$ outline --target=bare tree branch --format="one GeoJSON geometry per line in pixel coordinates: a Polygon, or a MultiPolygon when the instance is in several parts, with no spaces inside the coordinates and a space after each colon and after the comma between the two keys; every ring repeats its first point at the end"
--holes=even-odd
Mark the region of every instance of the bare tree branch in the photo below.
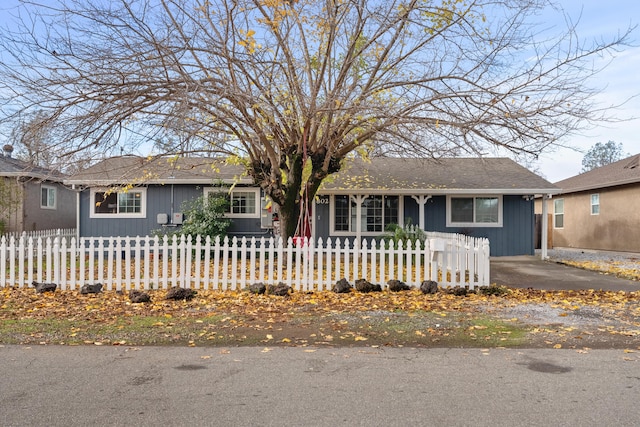
{"type": "Polygon", "coordinates": [[[241,158],[256,183],[281,207],[286,236],[294,232],[300,195],[313,196],[324,178],[340,169],[343,160],[353,155],[433,156],[492,153],[502,149],[517,155],[534,156],[592,121],[607,119],[606,111],[595,108],[594,97],[597,93],[587,82],[598,72],[595,61],[625,46],[632,27],[608,39],[587,43],[577,37],[571,21],[563,35],[543,37],[531,19],[549,2],[542,0],[292,0],[59,0],[52,2],[25,0],[17,15],[18,26],[2,32],[0,78],[1,125],[9,128],[36,111],[50,132],[51,146],[66,153],[131,151],[151,146],[170,153],[213,153],[241,158]],[[306,161],[312,161],[312,176],[305,182],[301,173],[306,161]]]}

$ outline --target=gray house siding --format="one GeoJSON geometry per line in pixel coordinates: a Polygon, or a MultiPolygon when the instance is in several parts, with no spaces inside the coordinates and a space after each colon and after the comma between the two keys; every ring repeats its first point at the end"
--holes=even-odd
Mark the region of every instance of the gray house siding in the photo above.
{"type": "Polygon", "coordinates": [[[16,232],[76,227],[76,203],[75,192],[69,189],[60,183],[36,180],[26,180],[15,185],[15,190],[18,195],[19,202],[12,209],[8,216],[8,226],[6,230],[16,232]],[[55,189],[55,206],[50,208],[42,208],[41,193],[42,185],[55,189]]]}
{"type": "Polygon", "coordinates": [[[63,228],[76,228],[76,205],[75,192],[58,183],[50,182],[42,182],[32,181],[24,184],[25,185],[23,210],[24,214],[24,230],[39,230],[63,228]],[[54,209],[41,208],[41,189],[42,185],[55,188],[56,198],[56,205],[54,209]]]}

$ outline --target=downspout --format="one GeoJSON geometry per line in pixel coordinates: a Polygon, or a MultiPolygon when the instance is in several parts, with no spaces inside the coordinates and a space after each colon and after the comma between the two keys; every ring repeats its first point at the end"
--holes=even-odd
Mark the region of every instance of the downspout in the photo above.
{"type": "Polygon", "coordinates": [[[174,205],[174,185],[172,182],[171,186],[170,197],[170,219],[171,223],[173,223],[174,205]]]}
{"type": "Polygon", "coordinates": [[[16,223],[16,231],[22,232],[26,231],[25,228],[25,219],[24,214],[26,191],[24,182],[19,175],[16,179],[16,183],[18,188],[19,208],[15,211],[16,215],[15,217],[16,223]]]}
{"type": "Polygon", "coordinates": [[[547,250],[548,231],[547,208],[547,200],[551,198],[551,195],[546,194],[542,196],[542,223],[541,228],[542,226],[541,235],[541,259],[545,261],[548,257],[547,250]]]}

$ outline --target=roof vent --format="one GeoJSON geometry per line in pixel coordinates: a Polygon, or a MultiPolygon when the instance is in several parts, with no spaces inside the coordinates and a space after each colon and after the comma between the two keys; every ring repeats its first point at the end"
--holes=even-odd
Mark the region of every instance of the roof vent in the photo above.
{"type": "Polygon", "coordinates": [[[14,149],[12,145],[8,144],[7,144],[3,146],[3,155],[10,158],[14,149]]]}
{"type": "Polygon", "coordinates": [[[623,167],[626,169],[634,169],[640,166],[640,155],[637,155],[628,163],[623,167]]]}

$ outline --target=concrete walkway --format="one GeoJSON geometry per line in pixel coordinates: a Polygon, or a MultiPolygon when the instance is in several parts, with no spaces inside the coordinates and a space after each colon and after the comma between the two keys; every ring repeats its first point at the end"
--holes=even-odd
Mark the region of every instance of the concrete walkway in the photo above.
{"type": "Polygon", "coordinates": [[[549,261],[542,261],[538,256],[517,256],[515,257],[496,257],[491,259],[490,281],[499,285],[521,288],[530,288],[544,290],[580,290],[589,289],[615,291],[640,291],[640,282],[618,278],[613,276],[568,266],[549,261]]]}

